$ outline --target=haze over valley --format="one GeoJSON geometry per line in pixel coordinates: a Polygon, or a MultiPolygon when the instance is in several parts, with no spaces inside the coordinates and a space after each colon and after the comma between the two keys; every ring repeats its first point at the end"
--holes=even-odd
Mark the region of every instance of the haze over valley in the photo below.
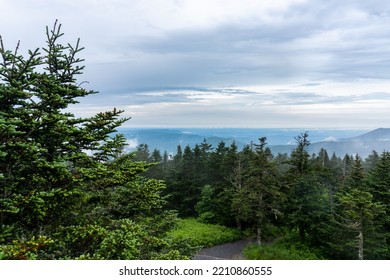
{"type": "Polygon", "coordinates": [[[295,137],[301,133],[308,131],[311,144],[308,150],[311,153],[318,153],[321,148],[326,149],[330,155],[334,153],[338,156],[342,157],[346,154],[353,155],[358,154],[364,158],[366,157],[374,150],[380,153],[385,150],[390,150],[390,128],[380,128],[370,131],[364,130],[360,130],[310,129],[286,129],[222,128],[179,128],[175,129],[153,128],[121,128],[120,132],[124,134],[127,139],[128,146],[127,150],[134,151],[139,144],[147,144],[150,151],[157,149],[161,152],[167,151],[168,154],[175,154],[178,144],[183,148],[187,145],[193,147],[197,144],[201,143],[205,140],[215,148],[221,140],[228,146],[235,142],[239,149],[252,143],[257,143],[259,137],[267,137],[268,146],[274,154],[281,153],[285,153],[289,154],[295,147],[295,137]]]}

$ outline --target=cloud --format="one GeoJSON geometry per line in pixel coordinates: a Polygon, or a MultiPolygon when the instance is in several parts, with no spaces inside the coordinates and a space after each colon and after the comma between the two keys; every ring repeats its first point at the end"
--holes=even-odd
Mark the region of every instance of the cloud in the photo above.
{"type": "Polygon", "coordinates": [[[341,81],[362,78],[389,79],[389,52],[388,15],[380,14],[357,1],[348,1],[343,5],[334,1],[314,1],[294,3],[271,12],[247,1],[237,7],[236,12],[228,5],[219,12],[211,8],[206,15],[195,19],[196,11],[200,9],[199,4],[173,6],[173,15],[165,22],[159,17],[153,18],[152,25],[160,32],[142,35],[125,34],[120,41],[110,45],[110,51],[119,54],[111,63],[93,64],[93,76],[106,76],[107,83],[125,88],[184,86],[218,87],[235,86],[244,86],[268,83],[291,83],[302,79],[311,80],[321,79],[341,81]],[[189,7],[194,7],[192,16],[186,21],[182,15],[187,15],[189,7]],[[253,8],[250,12],[247,7],[253,8]]]}
{"type": "Polygon", "coordinates": [[[131,151],[135,150],[139,144],[137,138],[127,138],[126,141],[126,150],[131,151]]]}
{"type": "Polygon", "coordinates": [[[57,17],[63,25],[64,42],[75,42],[78,36],[86,48],[82,55],[86,60],[86,69],[82,79],[91,82],[85,86],[101,93],[80,100],[83,107],[73,106],[73,110],[81,115],[114,107],[126,109],[133,118],[130,122],[137,126],[253,126],[279,127],[318,126],[386,126],[390,122],[388,118],[390,65],[390,2],[383,0],[365,1],[361,0],[329,1],[280,0],[268,1],[246,0],[211,0],[206,2],[195,0],[160,0],[128,1],[122,0],[44,1],[0,0],[3,14],[0,18],[0,32],[7,47],[12,48],[20,38],[23,50],[43,45],[45,40],[44,27],[53,23],[57,17]]]}
{"type": "Polygon", "coordinates": [[[239,1],[208,1],[206,9],[202,1],[160,1],[156,0],[142,1],[59,1],[22,1],[3,1],[4,16],[0,21],[6,35],[11,37],[13,43],[16,36],[30,44],[29,40],[37,37],[34,42],[44,42],[44,25],[51,25],[55,18],[59,18],[70,41],[79,35],[86,46],[87,66],[86,74],[88,79],[95,82],[100,89],[181,86],[243,86],[264,83],[287,82],[296,81],[303,78],[314,79],[388,78],[389,56],[389,37],[388,19],[389,4],[385,1],[376,1],[369,5],[363,1],[277,1],[239,1]]]}
{"type": "Polygon", "coordinates": [[[328,136],[330,137],[326,137],[323,141],[331,141],[332,142],[337,141],[337,138],[333,136],[328,136]]]}
{"type": "MultiPolygon", "coordinates": [[[[125,126],[150,127],[251,127],[287,127],[324,128],[328,127],[337,128],[373,128],[378,126],[385,127],[389,121],[388,110],[390,103],[390,92],[384,90],[390,87],[390,82],[383,80],[381,84],[376,81],[366,80],[340,83],[330,85],[326,80],[320,83],[294,84],[282,86],[275,85],[269,86],[213,88],[173,88],[148,90],[114,94],[110,98],[110,105],[126,110],[125,115],[133,117],[125,126]]],[[[103,100],[96,99],[92,97],[83,101],[85,107],[98,109],[103,100]]],[[[92,112],[81,108],[78,113],[92,112]]],[[[107,109],[107,106],[99,109],[107,109]]]]}

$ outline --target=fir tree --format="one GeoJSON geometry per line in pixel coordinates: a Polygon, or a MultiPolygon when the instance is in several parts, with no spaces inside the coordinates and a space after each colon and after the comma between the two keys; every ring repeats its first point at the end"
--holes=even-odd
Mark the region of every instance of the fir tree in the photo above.
{"type": "Polygon", "coordinates": [[[129,119],[119,117],[124,111],[115,109],[87,118],[78,118],[66,110],[71,105],[78,103],[78,98],[96,93],[83,88],[76,78],[83,73],[82,59],[78,58],[81,48],[78,40],[75,46],[62,44],[61,25],[56,22],[52,30],[46,29],[47,40],[45,48],[28,52],[27,59],[19,54],[19,44],[14,52],[6,50],[0,39],[0,142],[0,258],[17,259],[39,258],[44,259],[134,259],[179,258],[181,250],[165,235],[175,224],[176,214],[162,210],[165,202],[161,195],[164,186],[162,182],[145,178],[141,174],[147,170],[148,165],[142,162],[134,162],[132,155],[123,155],[125,140],[122,134],[116,134],[117,127],[129,119]]]}

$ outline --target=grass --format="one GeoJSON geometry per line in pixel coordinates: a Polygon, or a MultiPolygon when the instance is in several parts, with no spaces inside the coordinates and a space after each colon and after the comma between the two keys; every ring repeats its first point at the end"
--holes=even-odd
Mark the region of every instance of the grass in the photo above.
{"type": "Polygon", "coordinates": [[[199,221],[195,219],[183,219],[179,221],[177,228],[168,234],[175,239],[186,239],[190,241],[192,246],[203,247],[209,247],[238,240],[242,238],[242,234],[238,229],[234,229],[223,226],[211,224],[206,224],[199,221]]]}
{"type": "Polygon", "coordinates": [[[322,257],[316,253],[306,245],[290,237],[292,235],[288,235],[270,244],[258,245],[250,245],[245,248],[243,253],[246,258],[250,260],[315,260],[322,259],[322,257]]]}

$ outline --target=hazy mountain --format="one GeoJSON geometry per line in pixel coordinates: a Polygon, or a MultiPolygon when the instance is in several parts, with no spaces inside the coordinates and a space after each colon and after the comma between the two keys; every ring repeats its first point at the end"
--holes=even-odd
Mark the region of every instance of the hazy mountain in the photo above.
{"type": "MultiPolygon", "coordinates": [[[[362,157],[365,158],[375,150],[379,153],[383,152],[385,150],[390,150],[390,128],[380,128],[357,136],[346,138],[334,139],[331,141],[326,141],[312,142],[309,148],[309,153],[317,153],[322,148],[326,149],[330,157],[334,153],[339,156],[343,156],[346,154],[353,155],[358,154],[362,157]]],[[[273,153],[287,153],[291,152],[294,146],[271,146],[270,147],[273,153]]]]}
{"type": "Polygon", "coordinates": [[[364,134],[354,137],[342,139],[339,140],[341,141],[345,141],[352,142],[350,141],[367,142],[373,141],[376,142],[380,142],[384,141],[385,142],[390,140],[390,128],[379,128],[372,131],[370,131],[364,134]]]}
{"type": "Polygon", "coordinates": [[[205,140],[215,148],[219,142],[223,141],[229,146],[234,140],[240,149],[246,144],[232,137],[223,137],[216,136],[210,131],[199,133],[199,131],[194,131],[190,129],[126,129],[119,131],[124,134],[128,141],[130,149],[135,149],[138,144],[146,144],[149,146],[149,150],[158,149],[162,152],[166,151],[171,154],[176,153],[178,145],[181,145],[183,149],[188,145],[192,147],[203,142],[205,140]]]}
{"type": "MultiPolygon", "coordinates": [[[[274,154],[281,153],[290,153],[295,147],[295,141],[294,137],[307,130],[303,129],[276,129],[216,128],[218,129],[204,128],[156,129],[141,129],[123,128],[119,131],[124,134],[128,140],[129,146],[129,150],[134,150],[138,144],[148,144],[150,152],[156,148],[162,152],[166,151],[172,154],[176,153],[178,144],[183,148],[187,145],[194,146],[201,143],[205,140],[215,148],[219,142],[224,141],[228,147],[234,140],[240,150],[247,144],[258,142],[258,138],[263,136],[267,137],[268,145],[274,154]]],[[[333,152],[340,156],[347,154],[358,154],[364,157],[368,156],[373,150],[380,152],[390,149],[390,128],[380,128],[372,131],[340,130],[308,130],[309,136],[311,143],[309,153],[317,153],[321,148],[325,148],[331,156],[333,152]]]]}

